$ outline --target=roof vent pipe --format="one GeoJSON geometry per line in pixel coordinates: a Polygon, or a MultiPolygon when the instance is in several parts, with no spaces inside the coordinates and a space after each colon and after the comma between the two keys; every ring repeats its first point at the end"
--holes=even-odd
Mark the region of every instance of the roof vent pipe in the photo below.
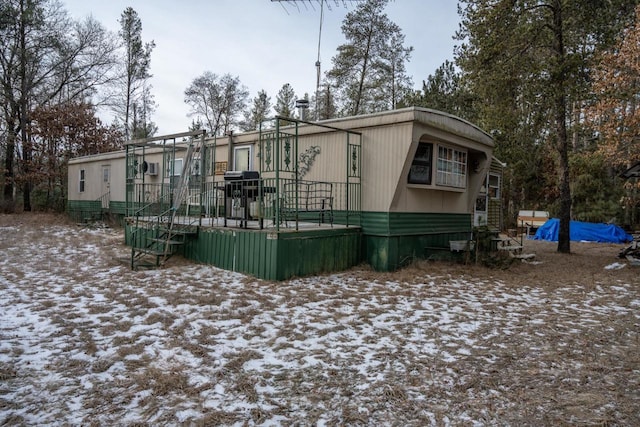
{"type": "Polygon", "coordinates": [[[295,105],[298,110],[298,113],[300,120],[305,121],[306,119],[306,111],[309,107],[309,101],[306,99],[299,99],[298,101],[297,99],[295,105]]]}

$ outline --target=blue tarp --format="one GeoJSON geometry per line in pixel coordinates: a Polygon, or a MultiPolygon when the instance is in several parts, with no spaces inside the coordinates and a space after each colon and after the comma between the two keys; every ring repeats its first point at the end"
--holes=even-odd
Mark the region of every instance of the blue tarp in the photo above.
{"type": "MultiPolygon", "coordinates": [[[[587,241],[605,243],[623,243],[633,241],[633,236],[629,235],[621,227],[611,224],[597,223],[591,223],[576,221],[570,221],[570,241],[587,241]]],[[[532,239],[539,240],[558,241],[559,219],[551,218],[540,227],[532,239]]]]}

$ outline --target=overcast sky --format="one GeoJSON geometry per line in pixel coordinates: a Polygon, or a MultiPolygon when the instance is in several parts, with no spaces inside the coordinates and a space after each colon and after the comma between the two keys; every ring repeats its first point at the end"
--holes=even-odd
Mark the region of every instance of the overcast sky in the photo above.
{"type": "MultiPolygon", "coordinates": [[[[228,73],[238,78],[248,88],[251,100],[264,88],[274,104],[278,92],[285,83],[289,83],[300,98],[307,92],[311,96],[315,90],[320,12],[319,0],[300,2],[281,2],[268,0],[61,0],[73,18],[80,19],[91,15],[115,33],[119,30],[118,20],[126,7],[132,6],[142,21],[142,37],[145,42],[153,40],[156,46],[151,55],[152,91],[158,106],[153,118],[158,126],[158,135],[187,131],[192,119],[188,114],[189,110],[184,101],[184,91],[195,78],[208,71],[221,75],[228,73]]],[[[405,46],[413,46],[414,50],[407,70],[416,88],[446,60],[453,60],[453,47],[457,42],[452,38],[458,27],[457,0],[391,0],[386,10],[388,17],[400,26],[405,36],[405,46]]],[[[325,0],[320,56],[322,73],[331,68],[331,59],[336,53],[336,47],[346,42],[340,28],[345,15],[356,8],[357,2],[349,0],[325,0]]],[[[112,115],[102,116],[110,123],[112,115]]]]}

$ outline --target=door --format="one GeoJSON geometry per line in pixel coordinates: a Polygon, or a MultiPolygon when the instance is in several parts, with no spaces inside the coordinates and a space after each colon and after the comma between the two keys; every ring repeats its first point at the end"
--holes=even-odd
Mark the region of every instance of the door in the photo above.
{"type": "Polygon", "coordinates": [[[252,149],[251,151],[252,146],[239,146],[234,148],[234,166],[233,170],[238,171],[243,171],[252,170],[252,149]]]}
{"type": "Polygon", "coordinates": [[[486,226],[488,217],[487,206],[487,193],[481,194],[477,197],[475,205],[474,214],[474,226],[478,227],[479,226],[486,226]]]}
{"type": "Polygon", "coordinates": [[[474,208],[474,220],[473,224],[475,227],[484,226],[488,225],[488,204],[487,181],[486,177],[483,185],[477,197],[474,208]]]}
{"type": "Polygon", "coordinates": [[[102,165],[102,173],[101,194],[100,198],[102,205],[102,209],[109,209],[110,193],[110,179],[111,175],[110,170],[110,165],[102,165]]]}

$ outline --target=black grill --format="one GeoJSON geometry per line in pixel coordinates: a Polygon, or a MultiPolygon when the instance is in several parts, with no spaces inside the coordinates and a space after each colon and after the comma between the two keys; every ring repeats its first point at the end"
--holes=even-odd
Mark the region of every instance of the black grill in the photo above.
{"type": "MultiPolygon", "coordinates": [[[[275,187],[270,186],[264,187],[258,171],[228,171],[224,173],[225,189],[225,227],[227,224],[227,219],[233,219],[240,220],[240,227],[247,227],[247,220],[256,218],[250,217],[250,205],[255,202],[259,203],[262,208],[265,195],[275,193],[275,187]]],[[[262,216],[260,216],[260,228],[263,228],[262,216]]]]}
{"type": "Polygon", "coordinates": [[[226,171],[224,175],[224,181],[242,180],[259,179],[259,171],[252,171],[246,170],[244,171],[226,171]]]}
{"type": "Polygon", "coordinates": [[[224,175],[226,197],[230,197],[254,198],[258,190],[259,176],[259,171],[227,171],[224,175]]]}

